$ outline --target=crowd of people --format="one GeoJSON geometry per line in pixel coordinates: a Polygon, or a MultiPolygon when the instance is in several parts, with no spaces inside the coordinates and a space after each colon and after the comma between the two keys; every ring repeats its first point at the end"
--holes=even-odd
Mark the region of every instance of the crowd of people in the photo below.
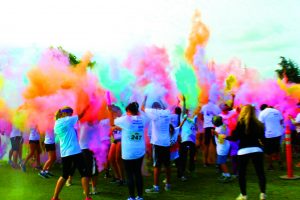
{"type": "Polygon", "coordinates": [[[128,185],[129,200],[144,200],[144,193],[157,193],[161,192],[160,181],[163,166],[165,174],[163,190],[171,191],[171,163],[175,163],[178,180],[185,181],[194,176],[196,167],[195,158],[199,148],[202,154],[203,167],[216,166],[216,170],[221,173],[219,181],[226,183],[238,178],[240,189],[240,195],[235,199],[240,200],[247,200],[246,181],[246,170],[249,160],[252,160],[258,179],[260,191],[259,200],[266,200],[266,180],[264,166],[264,154],[267,159],[267,170],[281,169],[284,167],[280,154],[284,133],[284,120],[290,121],[294,131],[299,133],[300,121],[300,103],[297,104],[298,114],[296,118],[284,119],[280,111],[270,105],[262,104],[259,109],[253,105],[234,106],[234,94],[232,100],[218,105],[212,101],[194,110],[186,108],[186,97],[182,97],[182,107],[178,106],[171,110],[161,100],[153,102],[151,106],[147,107],[147,95],[142,103],[132,102],[127,105],[123,114],[121,108],[113,104],[106,106],[109,113],[109,118],[81,123],[80,119],[84,116],[89,107],[74,116],[72,107],[64,107],[58,110],[55,116],[55,124],[53,129],[45,132],[43,144],[49,158],[42,167],[40,159],[41,149],[41,134],[37,127],[32,127],[29,132],[29,152],[24,161],[22,155],[23,133],[14,126],[10,134],[11,148],[9,152],[8,161],[13,168],[25,171],[29,160],[34,157],[39,174],[43,178],[48,178],[54,176],[51,169],[57,159],[56,148],[58,143],[61,160],[62,173],[57,181],[52,200],[57,200],[64,185],[68,186],[72,185],[72,178],[76,168],[80,174],[82,186],[86,200],[92,199],[92,195],[98,194],[97,181],[100,170],[105,170],[105,177],[110,177],[110,167],[113,171],[112,182],[122,185],[128,185]],[[153,185],[144,190],[143,174],[147,173],[146,157],[153,162],[153,185]],[[100,167],[97,161],[97,154],[105,155],[107,161],[100,167]],[[94,147],[95,141],[107,147],[96,152],[94,147]],[[231,170],[227,164],[229,158],[231,162],[231,170]]]}

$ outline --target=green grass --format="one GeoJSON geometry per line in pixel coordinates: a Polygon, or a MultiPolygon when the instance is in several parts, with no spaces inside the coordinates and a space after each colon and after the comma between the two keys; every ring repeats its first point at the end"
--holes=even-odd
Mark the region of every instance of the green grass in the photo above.
{"type": "MultiPolygon", "coordinates": [[[[237,180],[226,184],[218,182],[214,167],[207,168],[203,168],[201,164],[197,162],[197,177],[191,178],[186,182],[181,182],[173,178],[172,191],[168,192],[163,191],[159,194],[145,194],[145,200],[161,199],[168,200],[179,200],[183,199],[192,200],[198,200],[202,199],[211,200],[233,200],[239,193],[239,189],[237,180]]],[[[28,167],[26,174],[19,170],[15,170],[10,168],[6,161],[0,161],[0,200],[47,200],[51,199],[57,178],[57,176],[49,179],[43,179],[37,175],[38,171],[28,167]]],[[[300,199],[300,189],[299,191],[300,180],[281,180],[278,176],[286,174],[286,171],[275,170],[271,172],[266,171],[267,179],[267,193],[268,199],[274,200],[291,199],[300,199]]],[[[99,184],[98,189],[101,193],[93,197],[93,199],[106,200],[114,199],[118,200],[127,199],[128,193],[126,186],[119,186],[109,183],[109,180],[105,180],[102,173],[99,177],[99,184]]],[[[62,200],[78,200],[83,199],[83,195],[78,174],[77,172],[73,180],[74,184],[70,187],[64,187],[60,196],[62,200]]],[[[251,163],[249,163],[247,179],[247,189],[249,199],[258,199],[259,191],[258,182],[251,163]]],[[[152,185],[152,177],[145,177],[144,182],[145,188],[152,185]]],[[[61,171],[59,165],[55,165],[53,172],[58,176],[61,171]]],[[[300,170],[295,168],[295,174],[300,174],[300,170]]]]}

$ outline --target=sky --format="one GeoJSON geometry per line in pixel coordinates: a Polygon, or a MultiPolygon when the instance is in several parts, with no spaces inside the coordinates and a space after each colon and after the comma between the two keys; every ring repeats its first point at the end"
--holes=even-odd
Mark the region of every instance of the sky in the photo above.
{"type": "Polygon", "coordinates": [[[272,71],[277,68],[280,55],[291,59],[300,64],[300,26],[299,22],[300,16],[300,2],[296,0],[181,0],[111,0],[107,1],[101,0],[42,0],[11,0],[1,2],[0,13],[0,48],[30,48],[34,47],[45,48],[51,46],[61,46],[71,52],[81,52],[90,51],[96,54],[119,57],[126,56],[127,51],[137,45],[155,45],[171,49],[178,45],[186,45],[192,25],[192,17],[196,8],[201,12],[202,20],[208,27],[210,31],[210,37],[207,47],[207,58],[219,63],[229,62],[233,58],[239,58],[245,66],[257,68],[267,77],[273,76],[272,71]]]}

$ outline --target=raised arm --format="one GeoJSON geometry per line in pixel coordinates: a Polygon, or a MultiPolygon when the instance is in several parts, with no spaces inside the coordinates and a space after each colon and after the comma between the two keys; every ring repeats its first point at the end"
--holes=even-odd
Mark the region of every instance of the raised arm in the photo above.
{"type": "Polygon", "coordinates": [[[186,115],[186,99],[184,95],[183,96],[183,113],[182,111],[183,116],[186,115]]]}
{"type": "Polygon", "coordinates": [[[89,109],[90,105],[88,104],[85,108],[78,116],[78,120],[80,120],[85,114],[88,109],[89,109]]]}
{"type": "Polygon", "coordinates": [[[144,113],[145,111],[145,107],[147,100],[147,94],[144,98],[144,99],[141,106],[141,109],[144,113]]]}

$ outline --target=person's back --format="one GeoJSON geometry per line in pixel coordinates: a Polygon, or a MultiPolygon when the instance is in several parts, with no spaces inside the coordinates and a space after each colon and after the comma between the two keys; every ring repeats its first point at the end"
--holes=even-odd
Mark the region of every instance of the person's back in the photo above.
{"type": "Polygon", "coordinates": [[[54,128],[55,135],[59,138],[61,151],[61,156],[63,157],[80,153],[81,151],[78,140],[77,134],[74,127],[76,123],[78,120],[78,116],[67,116],[56,120],[54,128]]]}
{"type": "Polygon", "coordinates": [[[204,122],[204,128],[213,127],[214,127],[212,122],[212,118],[216,115],[219,115],[221,112],[220,108],[215,104],[211,102],[209,102],[203,106],[201,110],[201,114],[203,114],[204,122]]]}
{"type": "Polygon", "coordinates": [[[161,146],[170,146],[170,142],[169,125],[171,122],[170,110],[154,109],[150,108],[146,108],[145,111],[146,115],[151,119],[151,144],[153,144],[161,146]]]}
{"type": "Polygon", "coordinates": [[[265,136],[266,138],[270,138],[277,137],[282,135],[284,130],[282,125],[283,117],[281,113],[277,110],[273,108],[265,108],[259,115],[259,119],[265,126],[265,136]]]}

